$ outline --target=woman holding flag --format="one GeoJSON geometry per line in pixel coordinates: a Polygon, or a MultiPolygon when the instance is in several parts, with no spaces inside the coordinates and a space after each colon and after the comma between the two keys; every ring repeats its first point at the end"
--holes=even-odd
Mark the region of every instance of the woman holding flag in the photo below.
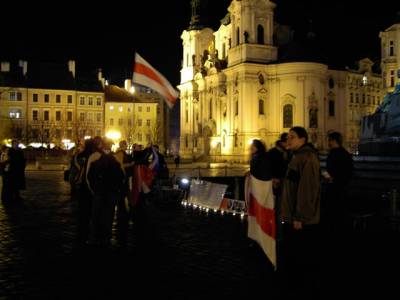
{"type": "Polygon", "coordinates": [[[246,177],[245,190],[246,202],[248,209],[248,237],[258,243],[275,268],[276,268],[276,241],[275,243],[276,231],[274,201],[271,164],[267,154],[265,145],[259,140],[253,140],[250,149],[251,158],[250,163],[250,171],[246,177]]]}

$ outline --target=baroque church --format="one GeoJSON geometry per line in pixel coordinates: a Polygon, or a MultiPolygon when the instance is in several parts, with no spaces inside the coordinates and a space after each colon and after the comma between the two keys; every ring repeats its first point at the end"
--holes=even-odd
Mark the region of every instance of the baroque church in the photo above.
{"type": "Polygon", "coordinates": [[[367,58],[360,60],[354,69],[338,70],[331,70],[317,52],[313,34],[309,33],[304,44],[300,46],[292,39],[290,28],[277,24],[274,20],[274,11],[276,4],[269,0],[232,0],[218,30],[214,31],[203,25],[200,14],[200,0],[192,0],[192,16],[189,28],[182,33],[183,47],[183,56],[181,74],[181,82],[178,87],[181,92],[181,122],[180,151],[182,157],[190,159],[210,159],[214,161],[246,162],[249,145],[254,138],[263,140],[268,147],[272,147],[282,132],[286,132],[293,126],[303,126],[309,131],[311,143],[323,151],[326,147],[326,136],[329,131],[336,130],[344,134],[347,147],[355,152],[359,140],[360,130],[360,121],[363,116],[373,113],[381,102],[384,89],[382,78],[373,62],[367,58]]]}

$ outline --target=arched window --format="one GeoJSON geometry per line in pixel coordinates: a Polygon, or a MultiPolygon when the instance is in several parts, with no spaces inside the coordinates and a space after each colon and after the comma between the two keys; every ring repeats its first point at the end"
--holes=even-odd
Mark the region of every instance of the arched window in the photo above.
{"type": "Polygon", "coordinates": [[[262,25],[258,25],[257,30],[257,43],[260,44],[264,44],[264,27],[262,25]]]}
{"type": "Polygon", "coordinates": [[[213,115],[213,103],[212,99],[210,99],[209,104],[209,119],[212,119],[213,115]]]}
{"type": "Polygon", "coordinates": [[[293,106],[290,104],[286,104],[283,108],[283,127],[286,128],[292,128],[293,126],[293,106]]]}
{"type": "Polygon", "coordinates": [[[237,27],[236,32],[236,44],[239,45],[240,45],[240,29],[241,28],[237,27]]]}
{"type": "Polygon", "coordinates": [[[263,99],[259,99],[259,115],[263,115],[265,114],[264,110],[264,106],[265,104],[263,99]]]}
{"type": "Polygon", "coordinates": [[[335,115],[335,102],[332,98],[331,100],[330,98],[328,108],[329,111],[329,115],[330,117],[334,117],[335,115]]]}

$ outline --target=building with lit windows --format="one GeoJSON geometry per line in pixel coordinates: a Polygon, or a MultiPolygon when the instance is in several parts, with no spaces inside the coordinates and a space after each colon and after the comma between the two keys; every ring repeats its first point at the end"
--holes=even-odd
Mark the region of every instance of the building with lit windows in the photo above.
{"type": "Polygon", "coordinates": [[[384,82],[387,92],[393,92],[396,85],[399,79],[397,75],[398,70],[400,70],[400,11],[397,15],[397,19],[395,23],[384,31],[380,33],[381,45],[381,52],[382,60],[381,65],[384,82]]]}
{"type": "Polygon", "coordinates": [[[125,89],[114,85],[109,85],[105,87],[105,132],[107,137],[117,142],[125,140],[131,145],[136,144],[146,146],[151,143],[159,145],[162,151],[168,149],[169,121],[169,112],[164,100],[160,98],[157,94],[145,87],[136,86],[132,88],[130,80],[125,80],[125,89]]]}
{"type": "Polygon", "coordinates": [[[192,17],[189,28],[182,33],[183,53],[180,86],[181,95],[180,138],[180,152],[183,157],[198,159],[202,158],[223,161],[246,161],[249,144],[255,138],[263,140],[268,147],[272,147],[281,133],[286,132],[293,126],[303,126],[308,130],[311,142],[320,149],[327,149],[326,137],[328,132],[334,130],[343,132],[347,146],[355,150],[359,141],[361,117],[373,112],[381,101],[383,90],[383,84],[379,71],[369,59],[362,59],[355,68],[336,70],[329,67],[315,42],[315,34],[311,31],[304,37],[294,36],[288,29],[274,22],[274,11],[276,4],[268,0],[232,0],[218,30],[214,31],[201,23],[200,0],[192,1],[192,17]]]}
{"type": "Polygon", "coordinates": [[[104,101],[103,80],[100,73],[93,76],[77,77],[74,60],[65,65],[51,64],[29,64],[25,61],[20,61],[17,65],[9,62],[1,62],[0,83],[0,108],[2,128],[0,133],[2,138],[17,138],[28,144],[52,144],[61,146],[66,142],[71,143],[76,142],[89,136],[100,135],[104,134],[104,101]]]}

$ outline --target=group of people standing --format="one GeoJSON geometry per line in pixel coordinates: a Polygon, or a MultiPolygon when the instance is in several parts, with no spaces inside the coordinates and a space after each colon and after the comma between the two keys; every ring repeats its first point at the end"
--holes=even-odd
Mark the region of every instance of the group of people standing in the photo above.
{"type": "Polygon", "coordinates": [[[327,159],[326,172],[321,172],[320,161],[318,151],[309,141],[307,131],[301,127],[293,127],[286,133],[282,134],[275,147],[268,151],[260,140],[254,140],[251,146],[251,154],[250,173],[259,180],[268,181],[272,180],[276,202],[275,211],[277,219],[278,261],[281,255],[281,268],[290,267],[292,272],[287,273],[300,275],[299,270],[310,269],[318,256],[318,243],[321,230],[321,204],[322,184],[324,180],[327,185],[327,222],[334,231],[342,227],[345,218],[346,198],[346,192],[353,173],[353,162],[351,154],[343,147],[343,136],[337,132],[328,133],[328,143],[330,150],[327,159]]]}
{"type": "Polygon", "coordinates": [[[0,174],[2,177],[2,182],[1,201],[4,203],[14,203],[21,200],[20,191],[25,189],[25,172],[26,162],[23,151],[19,148],[19,144],[17,140],[13,140],[10,148],[5,145],[2,146],[0,156],[0,174]]]}
{"type": "Polygon", "coordinates": [[[115,215],[117,220],[117,241],[123,246],[126,242],[130,217],[138,210],[142,210],[146,200],[146,196],[151,190],[153,179],[168,176],[167,166],[164,158],[157,146],[151,146],[145,149],[134,147],[132,153],[128,155],[128,145],[126,141],[120,141],[118,150],[113,154],[112,149],[112,141],[97,137],[85,141],[85,144],[76,150],[71,159],[69,178],[74,196],[78,202],[78,241],[82,244],[89,244],[97,246],[106,247],[110,245],[112,229],[115,215]]]}

